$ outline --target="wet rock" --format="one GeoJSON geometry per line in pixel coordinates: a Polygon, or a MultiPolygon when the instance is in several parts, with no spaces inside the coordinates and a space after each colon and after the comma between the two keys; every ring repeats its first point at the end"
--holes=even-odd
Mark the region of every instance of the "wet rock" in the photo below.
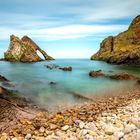
{"type": "Polygon", "coordinates": [[[54,64],[50,64],[48,65],[44,65],[46,68],[51,70],[54,69],[59,69],[61,67],[58,65],[54,64]]]}
{"type": "Polygon", "coordinates": [[[49,82],[49,85],[56,85],[58,83],[54,82],[49,82]]]}
{"type": "Polygon", "coordinates": [[[3,76],[1,74],[0,77],[0,81],[3,82],[9,82],[9,80],[3,76]]]}
{"type": "Polygon", "coordinates": [[[97,78],[95,77],[105,77],[105,73],[104,75],[101,70],[97,70],[99,71],[90,71],[89,76],[97,78]]]}
{"type": "Polygon", "coordinates": [[[11,84],[13,83],[7,82],[2,82],[2,86],[7,87],[15,87],[15,85],[11,84]]]}
{"type": "Polygon", "coordinates": [[[64,71],[72,71],[72,67],[69,66],[69,67],[58,68],[64,71]]]}

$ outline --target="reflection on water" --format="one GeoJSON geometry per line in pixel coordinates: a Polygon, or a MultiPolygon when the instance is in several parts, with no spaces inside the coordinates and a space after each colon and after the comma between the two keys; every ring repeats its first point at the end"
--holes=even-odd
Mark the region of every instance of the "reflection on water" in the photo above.
{"type": "MultiPolygon", "coordinates": [[[[16,85],[15,88],[21,92],[21,95],[25,96],[30,99],[34,100],[37,104],[51,108],[62,106],[68,106],[86,101],[93,98],[97,93],[97,95],[107,93],[118,92],[122,90],[129,90],[134,84],[130,81],[125,81],[125,82],[106,79],[107,78],[92,78],[88,76],[89,71],[102,69],[105,73],[109,73],[109,69],[115,72],[128,72],[140,76],[140,67],[134,67],[110,65],[104,62],[96,61],[92,61],[85,59],[68,60],[57,60],[49,62],[44,61],[44,62],[35,63],[29,64],[18,63],[0,62],[0,70],[1,70],[0,74],[6,77],[12,81],[16,85]],[[55,64],[61,66],[73,66],[73,72],[65,72],[60,70],[54,69],[56,70],[50,70],[43,66],[48,64],[55,64]],[[56,82],[56,85],[50,85],[49,82],[56,82]]],[[[13,89],[13,85],[9,88],[13,89]]]]}

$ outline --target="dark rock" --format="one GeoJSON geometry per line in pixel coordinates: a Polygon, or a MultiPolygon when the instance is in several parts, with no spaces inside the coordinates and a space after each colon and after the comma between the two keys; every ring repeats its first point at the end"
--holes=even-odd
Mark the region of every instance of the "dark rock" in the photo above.
{"type": "Polygon", "coordinates": [[[4,54],[4,59],[8,61],[12,61],[29,62],[33,62],[42,61],[42,60],[37,53],[38,50],[43,55],[45,59],[46,60],[55,60],[52,57],[48,56],[46,52],[39,47],[36,43],[29,38],[30,37],[25,36],[21,39],[20,39],[17,37],[13,35],[11,35],[10,38],[10,44],[8,49],[4,54]]]}
{"type": "Polygon", "coordinates": [[[125,31],[116,36],[110,36],[103,40],[101,44],[100,45],[100,50],[95,54],[91,57],[91,60],[99,60],[106,61],[109,63],[121,64],[134,65],[140,65],[140,29],[140,15],[133,20],[127,31],[125,31]]]}
{"type": "Polygon", "coordinates": [[[44,65],[46,68],[51,70],[54,69],[59,69],[60,67],[60,66],[53,64],[49,64],[51,65],[44,65]]]}
{"type": "Polygon", "coordinates": [[[58,83],[54,82],[50,82],[49,85],[56,85],[58,83]]]}
{"type": "Polygon", "coordinates": [[[2,82],[2,86],[11,87],[15,87],[15,85],[9,82],[2,82]]]}
{"type": "Polygon", "coordinates": [[[4,58],[0,58],[0,61],[4,61],[5,59],[4,58]]]}
{"type": "Polygon", "coordinates": [[[72,71],[72,67],[62,67],[64,68],[59,68],[62,69],[64,71],[72,71]]]}
{"type": "Polygon", "coordinates": [[[61,67],[58,65],[52,64],[50,65],[45,65],[46,68],[51,70],[54,69],[59,69],[65,71],[72,71],[72,67],[71,66],[67,67],[61,67]]]}
{"type": "Polygon", "coordinates": [[[97,70],[99,71],[90,71],[89,76],[94,77],[105,77],[105,73],[104,75],[101,70],[97,70]]]}
{"type": "Polygon", "coordinates": [[[3,82],[9,82],[9,80],[3,76],[0,75],[0,81],[3,82]]]}
{"type": "Polygon", "coordinates": [[[137,80],[137,84],[140,85],[140,80],[137,80]]]}

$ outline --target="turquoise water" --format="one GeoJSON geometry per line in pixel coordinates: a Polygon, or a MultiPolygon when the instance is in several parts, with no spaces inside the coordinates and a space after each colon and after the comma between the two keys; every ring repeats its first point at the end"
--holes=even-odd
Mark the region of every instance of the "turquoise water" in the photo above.
{"type": "Polygon", "coordinates": [[[51,109],[59,107],[65,107],[81,103],[86,101],[78,98],[74,93],[93,99],[95,95],[101,95],[105,93],[118,92],[122,90],[127,90],[133,86],[133,82],[123,81],[125,82],[112,80],[104,78],[93,78],[89,77],[88,73],[92,70],[97,70],[102,69],[105,73],[109,73],[109,69],[115,72],[128,72],[140,76],[140,67],[134,67],[111,65],[104,62],[96,61],[91,61],[87,59],[75,59],[67,60],[62,59],[53,61],[48,62],[46,61],[35,63],[30,64],[20,63],[13,63],[1,61],[0,64],[0,74],[6,77],[11,80],[15,87],[10,87],[11,89],[18,90],[22,96],[24,96],[32,100],[37,104],[51,109]],[[59,70],[55,70],[57,69],[51,70],[47,69],[44,65],[48,65],[49,64],[55,64],[61,66],[73,66],[73,72],[66,72],[59,70]],[[50,85],[49,82],[56,82],[56,85],[50,85]]]}

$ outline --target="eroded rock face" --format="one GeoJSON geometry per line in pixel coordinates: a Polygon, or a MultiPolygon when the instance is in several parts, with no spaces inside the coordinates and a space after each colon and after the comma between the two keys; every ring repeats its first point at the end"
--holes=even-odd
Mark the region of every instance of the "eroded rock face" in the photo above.
{"type": "Polygon", "coordinates": [[[53,58],[47,55],[45,51],[44,51],[33,41],[27,36],[25,36],[21,39],[20,39],[17,37],[13,35],[11,35],[10,38],[10,44],[8,49],[4,54],[4,56],[5,60],[9,61],[13,61],[30,62],[35,62],[40,61],[42,60],[38,54],[37,55],[37,51],[39,51],[44,56],[45,60],[53,60],[53,58]]]}
{"type": "Polygon", "coordinates": [[[140,65],[140,15],[133,20],[128,29],[128,30],[123,32],[116,36],[110,36],[103,40],[101,44],[100,45],[100,50],[90,58],[93,60],[101,60],[106,61],[110,63],[121,64],[125,64],[140,65]]]}

